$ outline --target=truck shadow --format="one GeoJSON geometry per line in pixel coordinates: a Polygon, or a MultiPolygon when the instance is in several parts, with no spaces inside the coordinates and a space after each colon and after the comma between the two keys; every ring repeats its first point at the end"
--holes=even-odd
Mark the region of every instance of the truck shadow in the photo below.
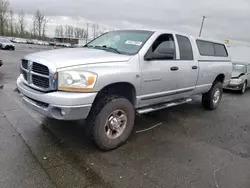
{"type": "MultiPolygon", "coordinates": [[[[196,100],[191,103],[182,105],[167,109],[154,112],[144,115],[136,116],[135,127],[134,132],[126,145],[131,143],[136,142],[137,138],[140,137],[147,140],[147,143],[151,138],[146,135],[155,129],[162,131],[171,131],[175,130],[176,131],[181,130],[179,131],[183,132],[183,128],[181,124],[176,123],[181,119],[192,117],[197,117],[203,111],[199,100],[196,100]],[[151,128],[158,124],[160,125],[151,130],[151,128]],[[137,134],[135,133],[139,131],[143,131],[143,133],[137,134]]],[[[67,145],[72,148],[83,150],[85,150],[89,152],[93,151],[97,151],[97,150],[90,136],[87,128],[87,124],[84,120],[80,121],[61,121],[47,118],[43,118],[42,124],[47,128],[63,143],[67,145]]]]}

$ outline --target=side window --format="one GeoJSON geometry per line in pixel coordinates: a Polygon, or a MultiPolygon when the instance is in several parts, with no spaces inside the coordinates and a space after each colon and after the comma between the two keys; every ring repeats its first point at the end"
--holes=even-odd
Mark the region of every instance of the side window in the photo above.
{"type": "Polygon", "coordinates": [[[215,55],[215,56],[224,57],[228,57],[228,54],[226,49],[224,45],[222,44],[218,44],[214,43],[215,55]]]}
{"type": "Polygon", "coordinates": [[[213,43],[211,42],[204,41],[198,40],[197,39],[197,44],[200,54],[200,55],[205,56],[215,56],[215,52],[213,43]]]}
{"type": "Polygon", "coordinates": [[[151,49],[154,54],[163,55],[169,55],[173,57],[167,59],[175,59],[176,53],[175,45],[173,35],[169,34],[164,34],[160,36],[159,36],[153,44],[151,48],[151,49]]]}
{"type": "Polygon", "coordinates": [[[192,60],[194,59],[193,54],[192,46],[190,42],[189,38],[185,37],[186,36],[176,35],[178,44],[179,45],[180,55],[180,60],[192,60]]]}

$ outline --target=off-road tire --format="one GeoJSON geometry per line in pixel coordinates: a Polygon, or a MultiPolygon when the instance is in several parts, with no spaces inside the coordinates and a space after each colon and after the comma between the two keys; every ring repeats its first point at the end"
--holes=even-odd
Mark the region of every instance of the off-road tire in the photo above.
{"type": "Polygon", "coordinates": [[[87,126],[91,131],[91,135],[94,141],[99,148],[106,151],[114,149],[120,146],[127,141],[132,131],[134,126],[135,116],[135,111],[133,106],[130,101],[122,97],[115,95],[103,95],[97,99],[93,105],[87,120],[88,124],[87,126]],[[105,124],[108,117],[112,111],[117,110],[117,109],[121,109],[122,110],[126,113],[127,117],[127,124],[125,129],[123,133],[117,138],[116,139],[112,139],[108,138],[105,132],[105,124]]]}
{"type": "Polygon", "coordinates": [[[222,98],[223,88],[223,86],[221,82],[215,82],[210,90],[206,93],[202,95],[202,103],[205,109],[211,110],[215,110],[219,105],[222,98]],[[213,101],[214,95],[217,89],[219,89],[220,93],[220,97],[218,102],[215,104],[213,101]]]}

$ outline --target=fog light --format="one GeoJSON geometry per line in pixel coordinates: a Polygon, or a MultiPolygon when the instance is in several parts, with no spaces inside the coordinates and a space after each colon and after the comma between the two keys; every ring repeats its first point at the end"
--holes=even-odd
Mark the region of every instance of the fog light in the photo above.
{"type": "Polygon", "coordinates": [[[61,110],[61,114],[64,116],[66,114],[65,111],[61,110]]]}

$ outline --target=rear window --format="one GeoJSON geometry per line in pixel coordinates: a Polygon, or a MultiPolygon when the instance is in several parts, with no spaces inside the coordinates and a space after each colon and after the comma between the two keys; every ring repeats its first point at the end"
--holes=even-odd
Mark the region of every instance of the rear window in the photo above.
{"type": "Polygon", "coordinates": [[[215,43],[206,41],[198,40],[197,39],[197,44],[200,54],[200,55],[205,56],[209,56],[224,57],[228,57],[228,54],[226,49],[224,45],[222,44],[215,43]]]}
{"type": "Polygon", "coordinates": [[[213,43],[205,41],[202,41],[198,40],[197,43],[200,54],[200,55],[205,56],[215,56],[215,53],[213,43]]]}
{"type": "Polygon", "coordinates": [[[214,44],[215,54],[217,56],[223,57],[227,57],[228,55],[228,54],[224,45],[220,44],[214,44]]]}

